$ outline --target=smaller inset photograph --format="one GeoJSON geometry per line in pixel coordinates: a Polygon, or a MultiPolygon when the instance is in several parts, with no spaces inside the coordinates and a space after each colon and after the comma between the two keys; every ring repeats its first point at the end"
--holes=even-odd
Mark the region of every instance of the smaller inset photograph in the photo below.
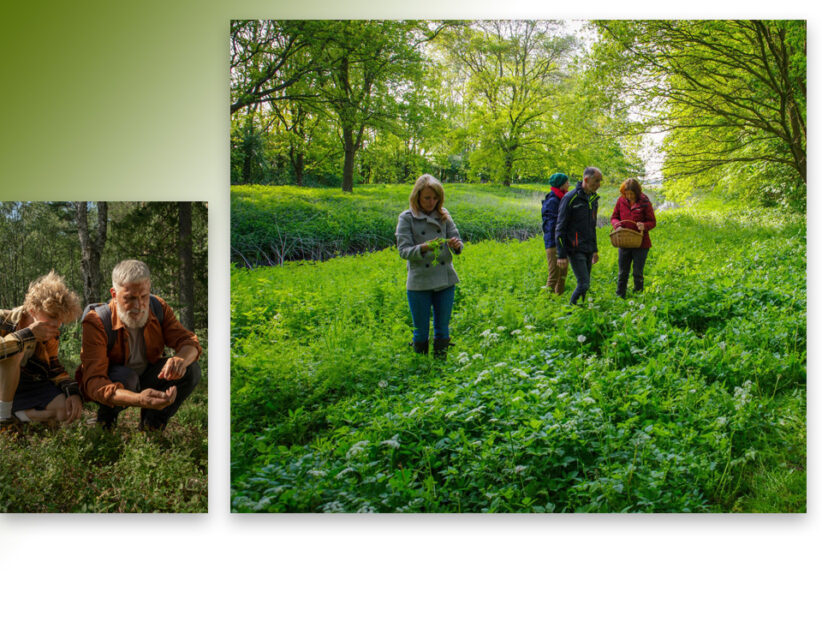
{"type": "Polygon", "coordinates": [[[4,245],[0,258],[0,512],[17,513],[196,513],[207,512],[208,435],[207,380],[208,319],[207,202],[18,201],[0,203],[0,232],[4,245]]]}

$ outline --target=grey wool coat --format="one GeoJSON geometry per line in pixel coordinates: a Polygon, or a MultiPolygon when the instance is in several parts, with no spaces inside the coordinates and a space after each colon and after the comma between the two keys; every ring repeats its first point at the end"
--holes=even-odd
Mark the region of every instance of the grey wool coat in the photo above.
{"type": "Polygon", "coordinates": [[[399,215],[396,232],[397,244],[400,256],[407,261],[407,290],[422,291],[438,291],[457,284],[459,279],[453,266],[452,249],[446,245],[440,248],[435,266],[433,251],[420,254],[420,246],[427,241],[440,237],[447,240],[453,237],[460,238],[459,233],[453,220],[441,220],[423,213],[408,209],[399,215]]]}

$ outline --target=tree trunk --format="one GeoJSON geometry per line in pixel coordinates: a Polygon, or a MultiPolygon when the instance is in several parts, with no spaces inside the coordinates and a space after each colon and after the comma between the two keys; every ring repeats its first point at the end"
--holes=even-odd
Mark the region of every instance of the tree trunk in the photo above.
{"type": "Polygon", "coordinates": [[[349,128],[343,128],[343,135],[344,159],[342,185],[342,190],[346,192],[353,192],[353,182],[354,162],[356,150],[353,135],[353,130],[349,128]]]}
{"type": "Polygon", "coordinates": [[[180,278],[180,322],[187,329],[194,330],[194,280],[192,238],[192,202],[178,202],[178,208],[179,230],[178,253],[180,264],[179,272],[180,278]]]}
{"type": "Polygon", "coordinates": [[[75,207],[75,216],[78,227],[78,232],[81,248],[81,259],[84,289],[83,296],[85,305],[101,301],[100,292],[101,281],[100,262],[102,252],[106,242],[108,209],[107,202],[97,202],[97,224],[96,231],[92,231],[89,225],[88,208],[88,202],[78,202],[75,207]]]}

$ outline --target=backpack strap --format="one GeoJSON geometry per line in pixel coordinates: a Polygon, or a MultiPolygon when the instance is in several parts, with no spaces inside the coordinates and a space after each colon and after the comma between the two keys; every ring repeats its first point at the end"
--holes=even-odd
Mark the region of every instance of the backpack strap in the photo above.
{"type": "MultiPolygon", "coordinates": [[[[94,310],[97,314],[101,321],[107,336],[107,351],[112,350],[115,340],[115,335],[113,331],[111,310],[108,303],[89,304],[85,309],[82,316],[83,320],[90,310],[94,310]]],[[[156,296],[150,294],[150,309],[162,326],[164,318],[164,311],[162,305],[156,296]]]]}
{"type": "Polygon", "coordinates": [[[164,311],[161,303],[157,297],[152,294],[150,297],[150,308],[153,313],[158,320],[161,325],[163,324],[164,316],[164,311]]]}

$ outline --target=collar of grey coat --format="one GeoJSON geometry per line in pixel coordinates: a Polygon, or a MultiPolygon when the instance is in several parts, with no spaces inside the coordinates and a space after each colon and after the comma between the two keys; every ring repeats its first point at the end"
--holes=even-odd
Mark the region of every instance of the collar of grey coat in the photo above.
{"type": "Polygon", "coordinates": [[[434,216],[429,215],[423,212],[418,212],[413,209],[409,207],[409,210],[414,218],[420,220],[425,220],[433,224],[438,227],[442,227],[441,221],[437,220],[434,216]]]}

